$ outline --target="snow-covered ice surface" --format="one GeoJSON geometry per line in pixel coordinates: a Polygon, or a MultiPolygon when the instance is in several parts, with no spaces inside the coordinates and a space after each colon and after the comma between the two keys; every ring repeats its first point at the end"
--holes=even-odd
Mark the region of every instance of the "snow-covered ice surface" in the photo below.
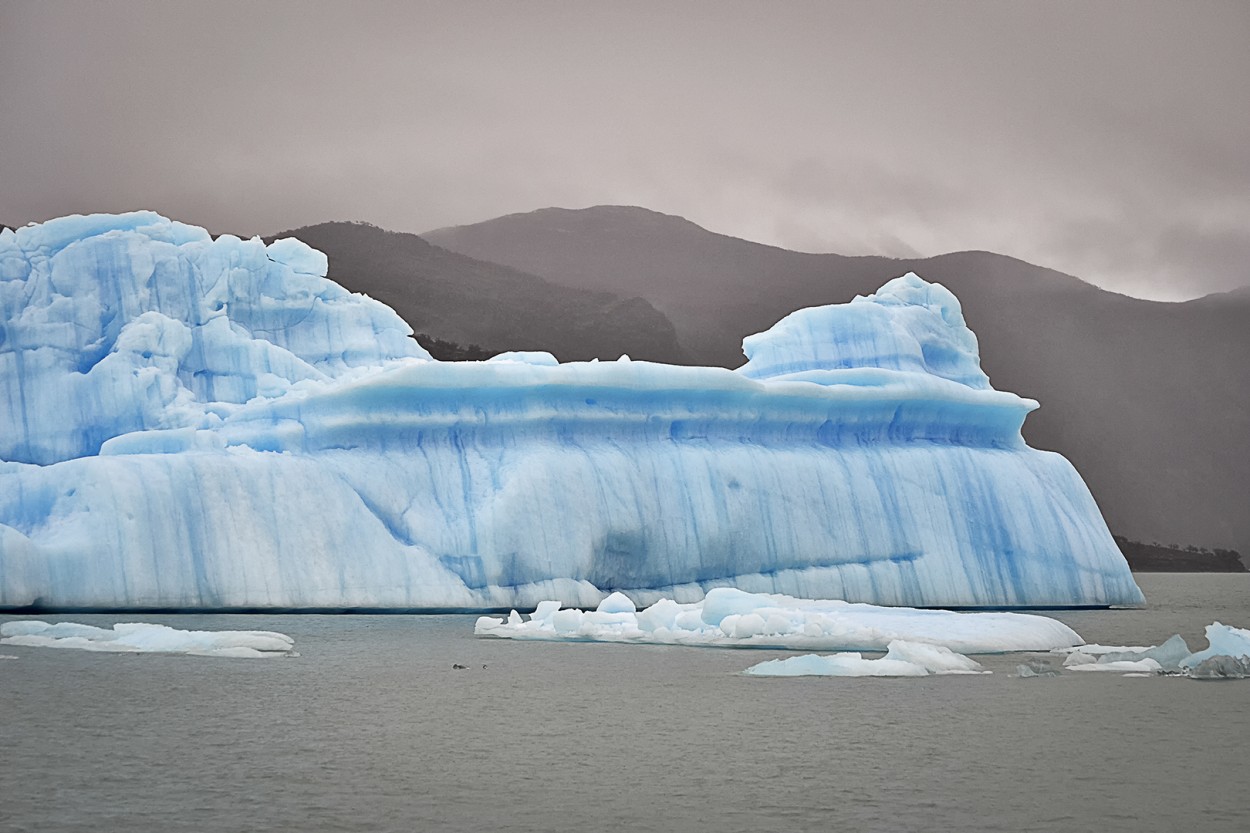
{"type": "Polygon", "coordinates": [[[973,674],[988,673],[976,661],[941,646],[895,640],[890,643],[885,657],[865,660],[859,652],[846,652],[824,656],[812,654],[766,661],[750,667],[744,673],[754,676],[876,676],[881,677],[912,676],[927,676],[931,674],[973,674]]]}
{"type": "Polygon", "coordinates": [[[152,609],[309,608],[475,609],[533,605],[546,598],[591,607],[615,589],[646,605],[665,597],[691,603],[715,587],[892,605],[994,607],[1135,605],[1144,600],[1081,478],[1063,457],[1026,447],[1019,429],[1036,402],[991,389],[955,296],[910,274],[853,303],[798,311],[743,344],[749,363],[737,371],[627,361],[558,364],[548,354],[524,353],[472,364],[432,362],[393,310],[326,280],[326,257],[295,240],[245,240],[138,213],[68,217],[0,234],[0,607],[152,609]]]}
{"type": "Polygon", "coordinates": [[[1004,612],[959,612],[886,607],[826,600],[807,600],[778,595],[753,594],[730,588],[711,589],[703,602],[682,604],[666,599],[638,612],[630,600],[619,593],[609,596],[594,610],[562,609],[558,601],[543,601],[527,619],[514,611],[507,618],[479,617],[474,628],[477,635],[530,640],[561,640],[751,648],[872,651],[889,649],[892,644],[924,643],[962,653],[991,653],[1052,649],[1080,644],[1081,638],[1065,624],[1043,616],[1004,612]]]}
{"type": "Polygon", "coordinates": [[[242,658],[260,658],[297,655],[294,650],[294,640],[285,634],[266,631],[188,631],[151,623],[117,623],[111,629],[70,622],[50,623],[27,619],[0,624],[0,644],[27,647],[66,648],[100,652],[151,653],[173,653],[203,656],[242,658]]]}

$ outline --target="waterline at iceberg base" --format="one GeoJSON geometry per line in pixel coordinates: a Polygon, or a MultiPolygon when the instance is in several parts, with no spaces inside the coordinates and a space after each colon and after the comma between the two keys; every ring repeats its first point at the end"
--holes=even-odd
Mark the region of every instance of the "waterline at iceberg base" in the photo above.
{"type": "Polygon", "coordinates": [[[0,236],[0,607],[97,608],[472,609],[533,606],[545,598],[590,607],[615,590],[641,603],[697,601],[712,587],[891,605],[997,607],[1134,605],[1144,601],[1085,484],[1061,455],[1027,448],[1019,431],[1034,402],[991,388],[954,295],[911,274],[849,304],[801,310],[743,343],[749,362],[737,371],[621,361],[559,364],[546,354],[510,354],[474,364],[433,362],[391,309],[326,280],[326,257],[295,241],[241,240],[141,213],[67,217],[0,236]]]}

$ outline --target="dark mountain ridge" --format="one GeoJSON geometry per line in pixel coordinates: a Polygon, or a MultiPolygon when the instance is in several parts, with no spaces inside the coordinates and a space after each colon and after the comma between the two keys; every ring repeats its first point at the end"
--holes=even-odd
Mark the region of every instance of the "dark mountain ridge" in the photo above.
{"type": "Polygon", "coordinates": [[[1250,552],[1250,514],[1244,510],[1250,484],[1250,289],[1179,303],[1146,301],[1102,290],[1073,276],[989,252],[959,252],[919,260],[798,253],[717,234],[688,221],[637,208],[599,207],[580,210],[550,209],[430,232],[425,237],[452,250],[534,273],[566,286],[641,295],[672,320],[693,361],[733,367],[742,362],[741,337],[767,328],[789,312],[805,306],[846,302],[909,270],[947,286],[961,299],[966,319],[980,340],[983,366],[996,387],[1040,400],[1042,407],[1027,419],[1024,436],[1035,447],[1060,451],[1073,462],[1089,484],[1112,529],[1133,539],[1175,541],[1250,552]]]}
{"type": "Polygon", "coordinates": [[[488,354],[511,350],[547,350],[562,360],[615,359],[624,352],[637,359],[662,361],[685,357],[671,321],[640,297],[623,298],[607,292],[565,287],[509,267],[483,262],[433,245],[415,235],[387,231],[365,223],[329,222],[283,232],[270,238],[296,237],[329,255],[329,278],[354,291],[362,292],[392,307],[419,334],[463,346],[478,345],[488,354]]]}

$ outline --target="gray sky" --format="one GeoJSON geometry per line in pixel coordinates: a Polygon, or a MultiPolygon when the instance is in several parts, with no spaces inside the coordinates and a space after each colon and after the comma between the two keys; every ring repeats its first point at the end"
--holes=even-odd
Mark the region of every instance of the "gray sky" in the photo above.
{"type": "Polygon", "coordinates": [[[715,231],[801,250],[902,256],[986,248],[1072,273],[1108,288],[1144,297],[1178,299],[1250,284],[1250,2],[1224,2],[626,3],[264,3],[0,2],[0,222],[26,222],[69,213],[147,208],[218,231],[261,234],[328,219],[363,219],[395,230],[419,231],[553,205],[635,204],[686,217],[715,231]]]}

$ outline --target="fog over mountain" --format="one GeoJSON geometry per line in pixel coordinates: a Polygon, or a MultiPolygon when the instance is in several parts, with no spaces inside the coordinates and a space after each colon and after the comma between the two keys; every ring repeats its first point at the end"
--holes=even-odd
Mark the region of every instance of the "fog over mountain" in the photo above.
{"type": "Polygon", "coordinates": [[[98,2],[0,2],[0,219],[25,222],[69,214],[148,209],[214,230],[272,231],[345,217],[413,233],[546,205],[638,204],[680,215],[718,231],[795,250],[906,257],[985,248],[1053,266],[1101,286],[1141,297],[1180,300],[1250,284],[1250,107],[1245,107],[1250,65],[1250,3],[1212,0],[1108,2],[963,0],[907,2],[709,0],[616,2],[411,2],[99,0],[98,2]]]}
{"type": "Polygon", "coordinates": [[[1244,378],[1250,362],[1250,292],[1242,290],[1183,303],[1150,302],[1104,291],[1072,276],[989,252],[960,252],[920,260],[802,254],[709,232],[686,220],[633,207],[605,206],[582,210],[546,209],[423,234],[440,246],[539,275],[570,288],[605,290],[644,297],[673,321],[693,361],[735,366],[742,362],[741,337],[765,329],[792,310],[809,305],[846,302],[909,270],[950,287],[961,299],[967,321],[980,340],[983,365],[995,386],[1040,400],[1042,407],[1026,421],[1025,436],[1032,446],[1063,452],[1085,477],[1115,533],[1142,540],[1250,550],[1250,520],[1243,508],[1250,490],[1250,389],[1244,378]]]}

